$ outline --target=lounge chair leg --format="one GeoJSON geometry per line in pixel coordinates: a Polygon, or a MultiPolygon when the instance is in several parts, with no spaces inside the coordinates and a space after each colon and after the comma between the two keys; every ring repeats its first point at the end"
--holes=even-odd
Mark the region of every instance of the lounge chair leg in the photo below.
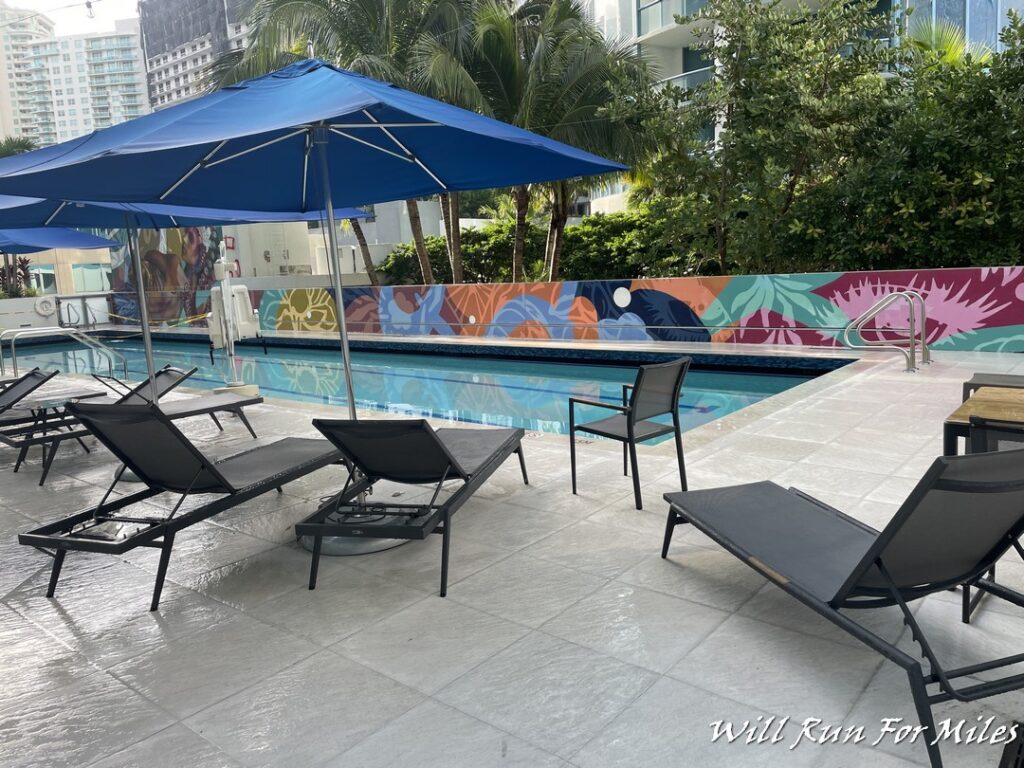
{"type": "Polygon", "coordinates": [[[962,623],[966,624],[970,624],[971,620],[971,585],[966,583],[962,585],[962,623]]]}
{"type": "Polygon", "coordinates": [[[941,768],[942,762],[940,750],[936,738],[936,729],[927,691],[919,664],[915,664],[911,667],[906,669],[919,722],[926,730],[923,735],[932,768],[941,768]]]}
{"type": "Polygon", "coordinates": [[[443,528],[442,539],[441,582],[439,596],[446,598],[449,561],[450,527],[451,518],[448,512],[445,512],[442,519],[443,528]]]}
{"type": "Polygon", "coordinates": [[[217,427],[220,431],[223,431],[223,428],[220,422],[214,413],[210,413],[209,415],[217,427]]]}
{"type": "Polygon", "coordinates": [[[628,451],[629,445],[626,441],[623,444],[623,476],[629,476],[628,465],[628,451]]]}
{"type": "Polygon", "coordinates": [[[158,608],[174,540],[174,533],[165,533],[161,551],[151,604],[150,611],[156,611],[158,608]]]}
{"type": "Polygon", "coordinates": [[[526,466],[525,461],[523,449],[520,444],[516,451],[518,457],[522,475],[523,476],[524,484],[529,485],[529,480],[526,466]]]}
{"type": "Polygon", "coordinates": [[[633,487],[634,491],[635,505],[637,510],[642,510],[642,501],[636,451],[636,444],[630,441],[629,445],[629,453],[632,472],[633,487]]]}
{"type": "Polygon", "coordinates": [[[572,414],[570,410],[570,439],[569,437],[570,447],[571,481],[573,495],[577,495],[576,461],[575,433],[572,414]]]}
{"type": "Polygon", "coordinates": [[[236,413],[237,417],[238,417],[254,439],[258,438],[257,434],[254,430],[249,421],[242,410],[238,410],[236,413]]]}
{"type": "Polygon", "coordinates": [[[314,547],[312,553],[311,565],[308,590],[314,590],[316,586],[318,571],[318,567],[321,554],[322,540],[322,536],[314,536],[314,547]]]}
{"type": "Polygon", "coordinates": [[[44,444],[44,458],[41,477],[38,484],[41,488],[44,484],[47,476],[49,472],[58,449],[59,442],[54,442],[50,447],[48,452],[44,444]]]}
{"type": "Polygon", "coordinates": [[[19,469],[27,455],[28,450],[28,446],[24,444],[21,448],[13,470],[14,473],[17,473],[19,469]]]}
{"type": "Polygon", "coordinates": [[[53,563],[49,582],[46,594],[47,599],[54,596],[56,586],[58,582],[66,554],[66,549],[61,548],[56,550],[53,563]]]}
{"type": "Polygon", "coordinates": [[[666,559],[674,533],[674,529],[679,522],[676,514],[670,507],[668,515],[661,554],[661,559],[666,559]]]}

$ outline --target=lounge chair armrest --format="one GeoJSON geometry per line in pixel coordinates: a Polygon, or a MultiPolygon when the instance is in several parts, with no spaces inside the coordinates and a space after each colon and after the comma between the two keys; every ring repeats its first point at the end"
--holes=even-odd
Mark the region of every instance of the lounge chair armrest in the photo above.
{"type": "Polygon", "coordinates": [[[604,402],[602,401],[571,397],[569,400],[570,408],[573,408],[576,404],[592,406],[606,408],[618,411],[624,413],[628,413],[630,409],[628,406],[621,405],[604,402]]]}

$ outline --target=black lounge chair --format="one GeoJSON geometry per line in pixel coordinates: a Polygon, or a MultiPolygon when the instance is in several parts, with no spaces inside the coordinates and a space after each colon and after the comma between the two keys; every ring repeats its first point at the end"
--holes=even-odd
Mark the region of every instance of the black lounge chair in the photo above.
{"type": "Polygon", "coordinates": [[[690,523],[796,599],[906,671],[920,724],[926,727],[927,747],[932,767],[942,766],[931,705],[953,700],[966,702],[1024,688],[1024,675],[1016,674],[956,688],[955,679],[1024,663],[1024,653],[949,670],[943,668],[908,605],[910,601],[966,583],[1023,607],[1024,596],[981,578],[1024,532],[1024,450],[937,458],[883,531],[878,531],[801,492],[766,482],[664,495],[670,506],[661,557],[666,558],[675,526],[690,523]],[[845,615],[840,609],[869,609],[897,605],[929,668],[925,674],[921,661],[845,615]]]}
{"type": "Polygon", "coordinates": [[[583,432],[623,442],[623,474],[628,476],[627,457],[632,469],[634,497],[636,509],[643,509],[635,445],[669,434],[674,434],[681,488],[687,488],[678,405],[684,379],[691,363],[691,358],[685,357],[671,362],[640,367],[634,384],[622,386],[622,406],[601,401],[576,398],[569,398],[570,451],[572,494],[577,493],[575,432],[583,432]],[[575,424],[575,405],[595,406],[619,411],[617,415],[582,424],[575,424]],[[670,415],[673,423],[665,424],[650,420],[663,415],[670,415]]]}
{"type": "Polygon", "coordinates": [[[151,402],[151,389],[155,383],[158,398],[173,390],[196,372],[199,368],[193,367],[188,370],[173,367],[168,364],[157,370],[154,374],[154,381],[150,382],[148,378],[134,386],[116,377],[92,373],[94,378],[113,392],[115,397],[105,399],[118,404],[141,405],[151,402]]]}
{"type": "Polygon", "coordinates": [[[121,554],[141,546],[161,549],[150,611],[157,609],[175,537],[181,530],[284,485],[341,459],[340,453],[328,441],[319,439],[286,438],[221,459],[209,459],[154,405],[113,405],[69,404],[69,409],[123,464],[98,504],[20,535],[19,542],[39,549],[55,557],[46,597],[52,597],[68,550],[121,554]],[[131,506],[164,492],[180,496],[171,512],[155,516],[148,506],[132,513],[131,506]],[[110,495],[127,468],[146,486],[143,490],[111,500],[110,495]],[[180,507],[188,496],[196,494],[217,494],[213,500],[179,514],[180,507]]]}
{"type": "Polygon", "coordinates": [[[12,424],[31,422],[35,419],[16,407],[25,402],[31,394],[58,375],[58,370],[42,371],[37,367],[17,378],[11,379],[0,389],[0,427],[12,424]]]}
{"type": "Polygon", "coordinates": [[[442,535],[442,554],[440,596],[446,596],[452,516],[511,454],[517,453],[524,482],[529,483],[521,444],[523,429],[482,429],[448,428],[435,430],[424,420],[332,420],[314,419],[313,423],[340,451],[349,469],[349,476],[341,492],[323,503],[315,513],[296,525],[296,535],[312,537],[313,546],[309,588],[315,589],[323,536],[336,536],[371,538],[424,539],[433,533],[442,535]],[[429,484],[435,487],[431,498],[424,504],[406,504],[361,500],[379,480],[408,484],[429,484]],[[461,481],[461,486],[442,500],[442,488],[446,481],[461,481]]]}

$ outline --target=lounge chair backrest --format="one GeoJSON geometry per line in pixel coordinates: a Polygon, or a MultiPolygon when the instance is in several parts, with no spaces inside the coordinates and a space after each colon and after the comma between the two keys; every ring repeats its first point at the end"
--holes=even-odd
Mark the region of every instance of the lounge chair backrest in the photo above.
{"type": "Polygon", "coordinates": [[[16,380],[12,382],[0,391],[0,413],[6,411],[58,374],[58,371],[42,371],[38,368],[34,368],[16,380]]]}
{"type": "MultiPolygon", "coordinates": [[[[168,365],[155,372],[154,377],[158,396],[162,396],[176,387],[197,371],[197,367],[187,371],[172,367],[168,365]]],[[[151,383],[148,377],[119,398],[117,403],[121,405],[144,405],[151,402],[151,383]]]]}
{"type": "Polygon", "coordinates": [[[354,466],[367,476],[402,483],[437,483],[443,478],[467,478],[467,474],[450,453],[426,420],[336,420],[314,419],[312,424],[330,440],[354,466]]]}
{"type": "Polygon", "coordinates": [[[137,476],[150,487],[177,493],[227,493],[235,490],[209,460],[153,405],[92,404],[81,402],[68,404],[68,410],[77,418],[122,462],[137,476]]]}
{"type": "Polygon", "coordinates": [[[1024,449],[937,458],[887,526],[880,534],[833,602],[837,603],[852,595],[877,593],[887,585],[875,563],[879,560],[899,589],[911,596],[938,591],[969,581],[988,570],[1024,531],[1024,449]]]}
{"type": "Polygon", "coordinates": [[[1024,447],[1024,423],[1003,422],[972,416],[970,420],[970,430],[967,444],[969,453],[982,453],[1001,450],[1010,450],[1024,447]]]}
{"type": "Polygon", "coordinates": [[[683,381],[691,363],[691,358],[685,357],[663,364],[640,366],[630,401],[631,415],[634,420],[641,420],[668,413],[674,413],[677,409],[683,381]]]}

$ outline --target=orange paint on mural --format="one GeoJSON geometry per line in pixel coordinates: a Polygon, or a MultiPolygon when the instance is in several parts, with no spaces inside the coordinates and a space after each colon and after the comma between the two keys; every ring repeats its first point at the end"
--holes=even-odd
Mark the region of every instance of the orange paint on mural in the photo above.
{"type": "Polygon", "coordinates": [[[658,291],[671,296],[687,304],[698,317],[702,317],[704,313],[717,298],[732,278],[728,276],[717,276],[713,277],[693,277],[634,280],[631,284],[631,292],[644,289],[658,291]]]}
{"type": "Polygon", "coordinates": [[[534,339],[550,339],[550,335],[546,326],[539,322],[534,320],[528,320],[515,327],[509,334],[509,338],[534,339]]]}
{"type": "Polygon", "coordinates": [[[447,303],[461,318],[462,325],[459,335],[480,336],[487,334],[487,327],[497,314],[508,302],[524,296],[537,296],[554,305],[562,288],[560,283],[531,283],[527,284],[462,284],[445,286],[447,303]]]}
{"type": "Polygon", "coordinates": [[[573,300],[568,313],[568,320],[573,326],[574,338],[578,340],[595,340],[599,337],[597,328],[598,318],[596,309],[591,301],[584,297],[578,297],[573,300]]]}

